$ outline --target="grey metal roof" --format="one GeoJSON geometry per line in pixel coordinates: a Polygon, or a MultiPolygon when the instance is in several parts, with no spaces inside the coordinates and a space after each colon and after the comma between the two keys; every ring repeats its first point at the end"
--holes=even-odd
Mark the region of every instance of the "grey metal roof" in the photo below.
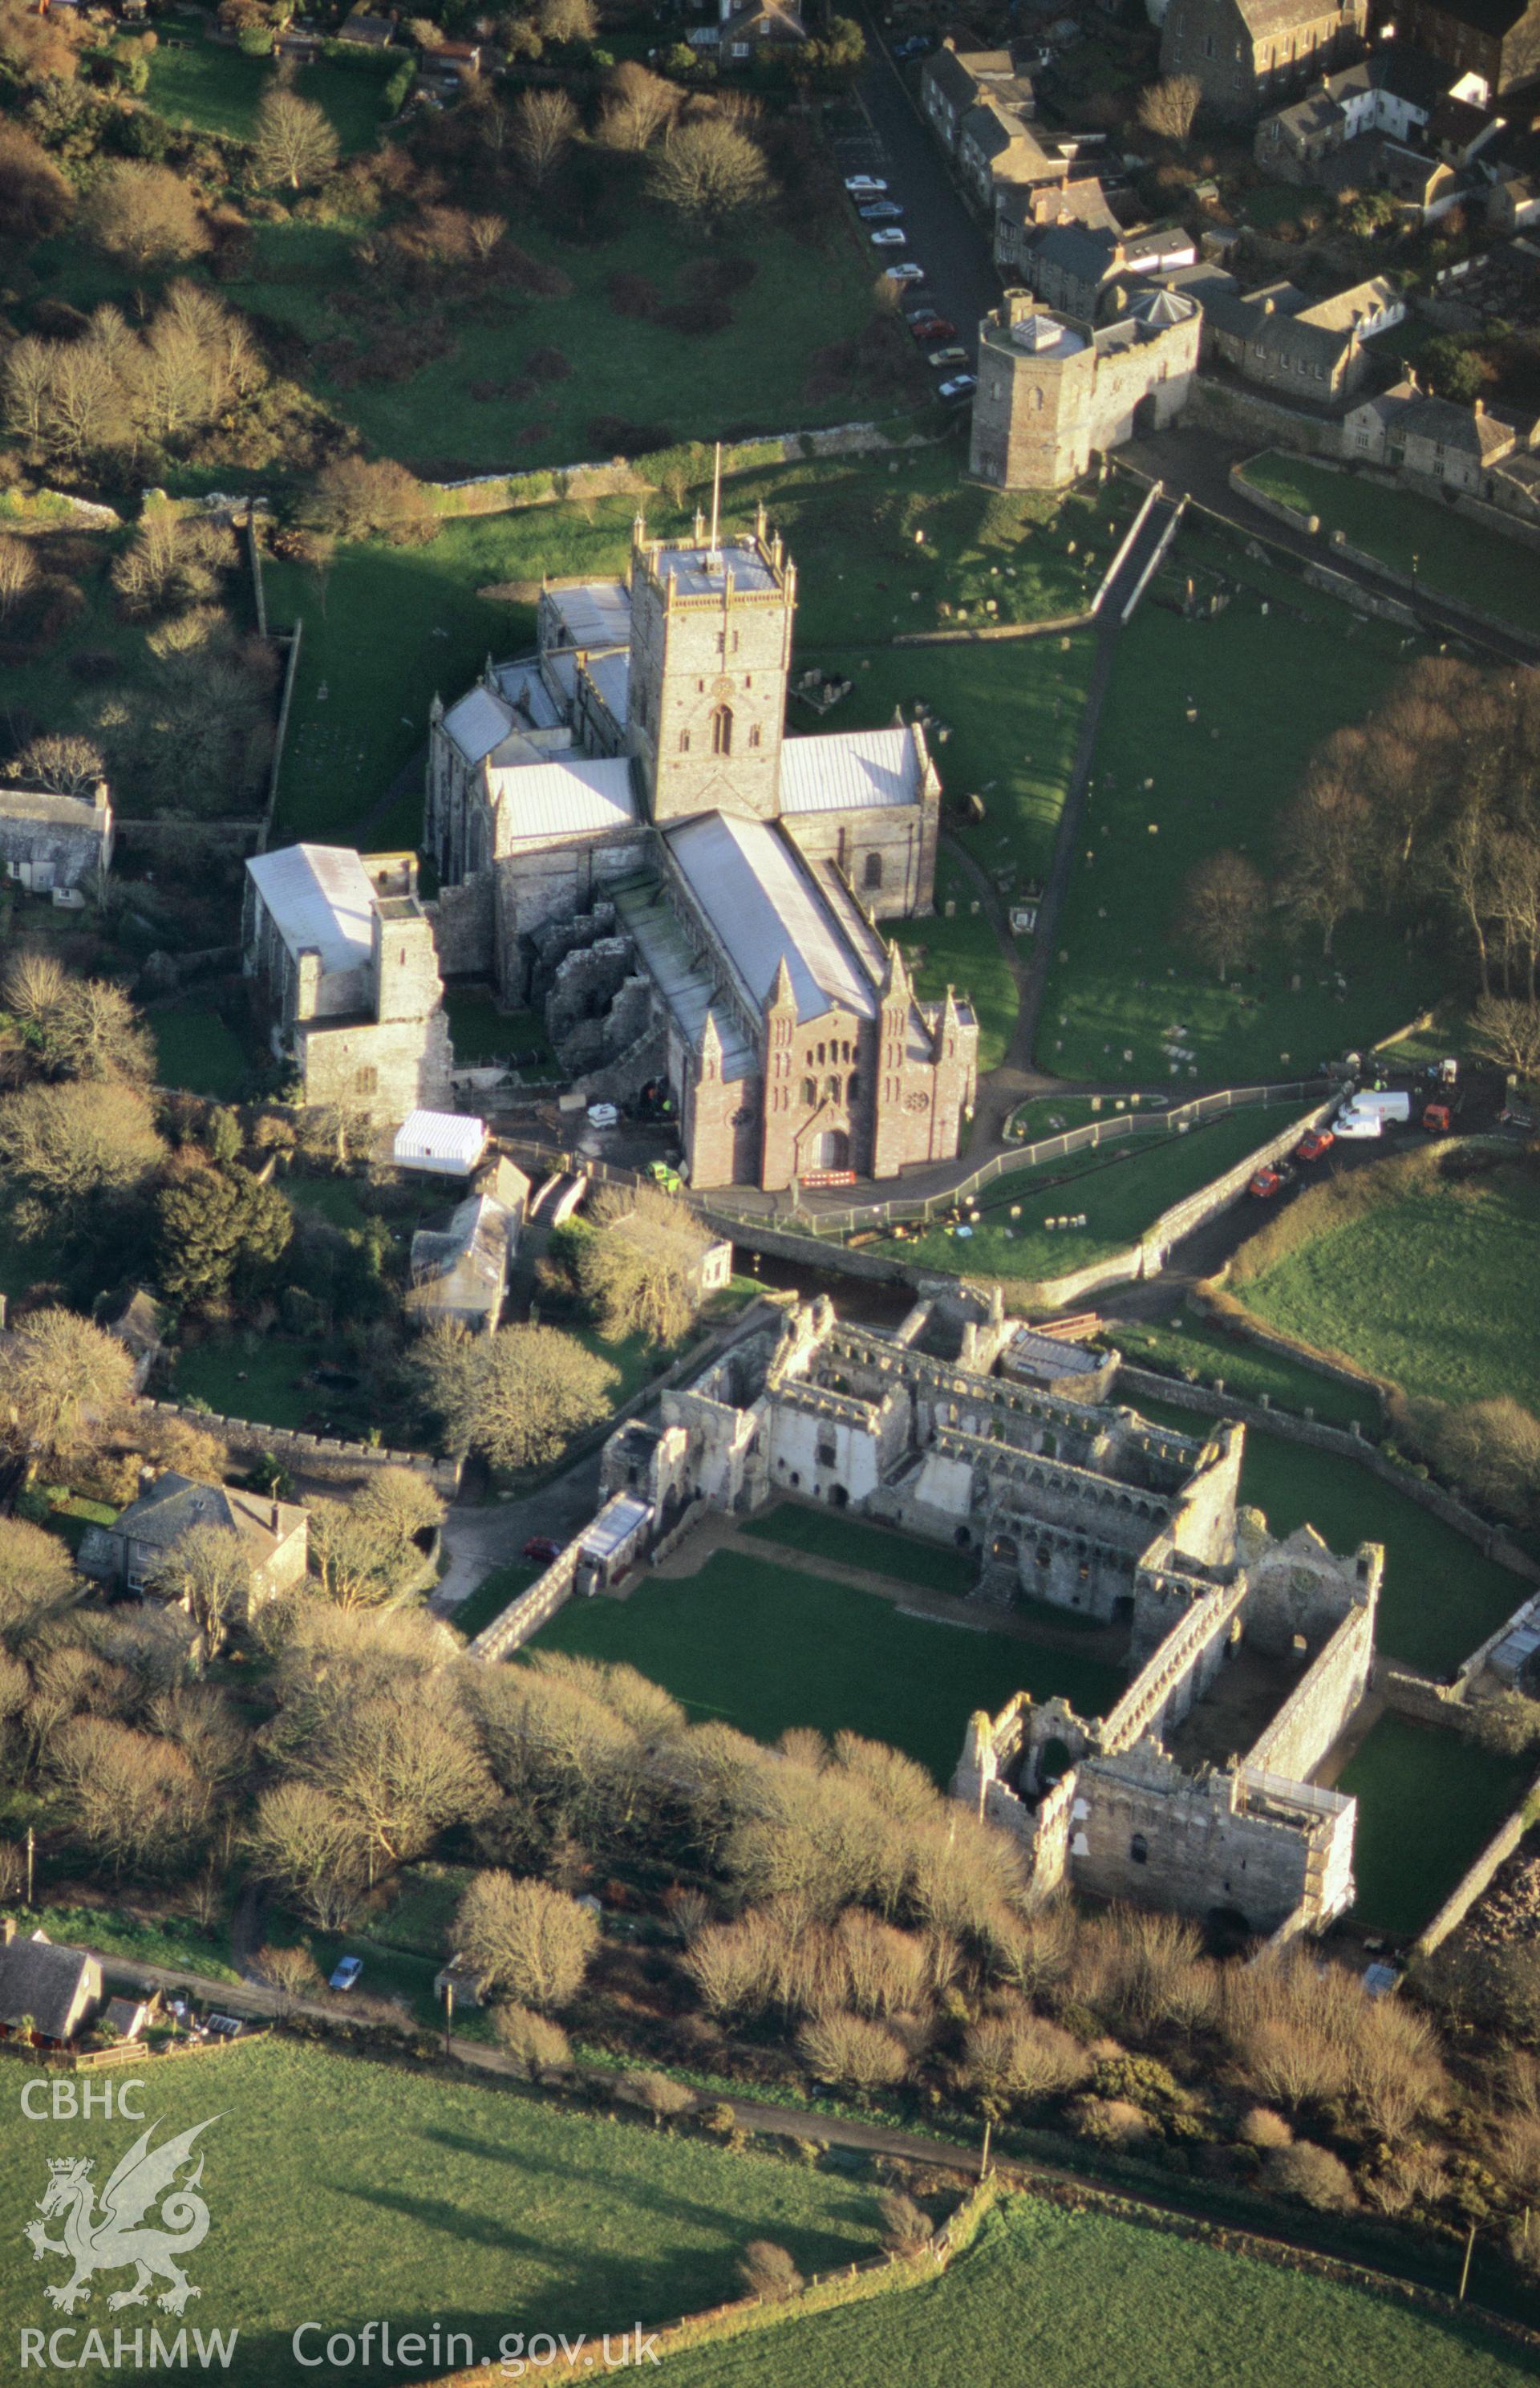
{"type": "Polygon", "coordinates": [[[630,636],[631,602],[630,590],[618,579],[580,583],[546,591],[548,605],[556,614],[569,644],[583,649],[626,645],[630,636]]]}
{"type": "Polygon", "coordinates": [[[694,819],[664,832],[668,845],[704,916],[712,925],[757,1010],[769,1005],[783,959],[790,975],[800,1023],[821,1017],[836,1005],[860,1016],[875,1017],[876,998],[872,984],[817,891],[807,867],[785,837],[765,823],[713,814],[694,819]]]}
{"type": "Polygon", "coordinates": [[[479,683],[445,713],[444,729],[467,762],[474,766],[497,746],[515,726],[511,707],[479,683]]]}
{"type": "Polygon", "coordinates": [[[372,951],[373,888],[356,851],[301,844],[248,859],[247,868],[287,950],[296,957],[306,948],[318,949],[325,974],[347,972],[368,963],[372,951]]]}
{"type": "Polygon", "coordinates": [[[567,716],[553,696],[542,674],[542,657],[537,654],[493,665],[492,675],[498,690],[513,710],[515,716],[531,730],[548,730],[564,725],[567,716]]]}
{"type": "Polygon", "coordinates": [[[627,718],[629,696],[630,657],[628,651],[622,650],[599,656],[589,656],[587,667],[588,675],[598,695],[616,722],[623,725],[627,718]]]}
{"type": "Polygon", "coordinates": [[[781,751],[780,797],[783,813],[796,814],[916,804],[922,794],[923,769],[916,736],[907,726],[881,730],[786,738],[781,751]]]}
{"type": "Polygon", "coordinates": [[[623,828],[638,819],[638,807],[626,757],[594,759],[573,756],[541,764],[525,764],[504,768],[488,766],[489,786],[499,813],[499,845],[529,838],[623,828]]]}

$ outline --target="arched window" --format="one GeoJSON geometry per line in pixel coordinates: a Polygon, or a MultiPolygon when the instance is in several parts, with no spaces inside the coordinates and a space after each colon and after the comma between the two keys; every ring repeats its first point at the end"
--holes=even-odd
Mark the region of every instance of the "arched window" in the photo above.
{"type": "Polygon", "coordinates": [[[866,856],[863,870],[863,886],[870,891],[879,891],[883,883],[883,861],[880,853],[873,851],[866,856]]]}
{"type": "Polygon", "coordinates": [[[747,743],[750,749],[758,749],[761,742],[761,732],[759,724],[755,724],[750,727],[747,743]]]}
{"type": "Polygon", "coordinates": [[[1146,1838],[1142,1834],[1136,1833],[1131,1837],[1129,1850],[1130,1861],[1134,1863],[1142,1865],[1148,1862],[1148,1846],[1146,1838]]]}
{"type": "Polygon", "coordinates": [[[691,732],[686,729],[681,734],[679,742],[679,752],[683,753],[689,753],[691,746],[691,732]]]}
{"type": "Polygon", "coordinates": [[[824,1089],[825,1099],[832,1102],[838,1103],[840,1099],[841,1081],[837,1075],[830,1075],[826,1081],[824,1089]]]}
{"type": "Polygon", "coordinates": [[[711,717],[712,751],[715,756],[728,756],[732,753],[733,718],[731,708],[721,705],[714,710],[711,717]]]}
{"type": "Polygon", "coordinates": [[[802,1101],[805,1107],[810,1108],[817,1103],[817,1091],[816,1083],[811,1077],[804,1078],[802,1086],[802,1101]]]}

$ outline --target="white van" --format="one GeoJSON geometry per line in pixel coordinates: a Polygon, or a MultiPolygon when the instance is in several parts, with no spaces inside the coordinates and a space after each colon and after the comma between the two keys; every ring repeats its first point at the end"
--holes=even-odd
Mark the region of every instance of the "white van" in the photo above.
{"type": "Polygon", "coordinates": [[[1408,1123],[1411,1115],[1411,1097],[1407,1091],[1372,1091],[1361,1088],[1351,1098],[1351,1108],[1361,1113],[1375,1113],[1384,1122],[1408,1123]]]}
{"type": "Polygon", "coordinates": [[[1332,1124],[1334,1135],[1340,1140],[1371,1139],[1381,1137],[1383,1132],[1383,1118],[1378,1111],[1362,1111],[1350,1102],[1339,1113],[1332,1124]]]}

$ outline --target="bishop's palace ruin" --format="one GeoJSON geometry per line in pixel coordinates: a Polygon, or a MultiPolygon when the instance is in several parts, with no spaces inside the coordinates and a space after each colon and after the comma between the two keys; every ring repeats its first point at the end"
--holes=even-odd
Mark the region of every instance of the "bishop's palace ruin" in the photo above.
{"type": "Polygon", "coordinates": [[[1016,1696],[998,1716],[973,1716],[952,1783],[953,1795],[1023,1842],[1039,1896],[1065,1883],[1092,1895],[1177,1909],[1266,1935],[1318,1930],[1352,1902],[1355,1801],[1312,1781],[1368,1688],[1383,1552],[1374,1543],[1339,1558],[1307,1525],[1281,1542],[1236,1501],[1245,1429],[1230,1422],[1188,1437],[1104,1400],[1116,1355],[1087,1372],[1089,1404],[1064,1394],[1074,1353],[1048,1345],[1037,1385],[988,1372],[1022,1334],[1017,1323],[964,1292],[921,1302],[892,1334],[840,1322],[826,1298],[791,1310],[777,1331],[748,1338],[688,1388],[663,1394],[661,1427],[622,1426],[605,1449],[607,1508],[630,1523],[631,1550],[678,1522],[693,1502],[746,1513],[784,1493],[827,1504],[978,1555],[978,1604],[1043,1604],[1117,1632],[1128,1684],[1107,1715],[1085,1719],[1063,1700],[1016,1696]]]}

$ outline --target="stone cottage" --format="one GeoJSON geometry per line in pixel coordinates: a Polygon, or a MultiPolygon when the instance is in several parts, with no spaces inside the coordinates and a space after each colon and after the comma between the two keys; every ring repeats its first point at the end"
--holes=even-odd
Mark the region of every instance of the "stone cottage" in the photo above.
{"type": "Polygon", "coordinates": [[[1162,26],[1160,64],[1163,76],[1193,76],[1201,86],[1203,105],[1218,117],[1241,120],[1300,94],[1324,72],[1347,64],[1363,45],[1368,18],[1367,0],[1172,0],[1162,26]]]}
{"type": "Polygon", "coordinates": [[[113,818],[107,781],[98,780],[90,793],[80,796],[0,783],[0,874],[26,891],[63,896],[91,888],[110,867],[114,840],[113,818]]]}
{"type": "Polygon", "coordinates": [[[78,1563],[82,1571],[121,1594],[153,1593],[159,1572],[181,1538],[196,1526],[213,1525],[237,1535],[249,1567],[244,1612],[247,1617],[274,1594],[302,1581],[308,1565],[308,1511],[303,1507],[225,1486],[203,1484],[169,1469],[150,1482],[111,1525],[90,1527],[82,1541],[78,1563]]]}
{"type": "Polygon", "coordinates": [[[99,1962],[87,1951],[54,1945],[41,1929],[24,1937],[19,1933],[13,1917],[0,1918],[0,2039],[19,2036],[27,2029],[37,2042],[59,2048],[69,2044],[99,2007],[104,1991],[99,1962]]]}

